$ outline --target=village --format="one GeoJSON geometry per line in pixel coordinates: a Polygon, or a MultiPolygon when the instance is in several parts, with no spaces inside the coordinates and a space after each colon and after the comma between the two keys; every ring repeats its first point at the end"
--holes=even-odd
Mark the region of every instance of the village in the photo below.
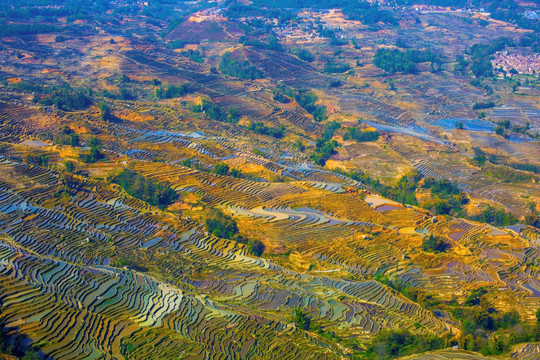
{"type": "Polygon", "coordinates": [[[539,71],[540,67],[540,54],[536,53],[527,55],[519,54],[513,54],[506,51],[496,53],[493,60],[491,61],[494,68],[500,69],[502,67],[504,71],[510,72],[510,77],[513,73],[537,75],[539,71]]]}

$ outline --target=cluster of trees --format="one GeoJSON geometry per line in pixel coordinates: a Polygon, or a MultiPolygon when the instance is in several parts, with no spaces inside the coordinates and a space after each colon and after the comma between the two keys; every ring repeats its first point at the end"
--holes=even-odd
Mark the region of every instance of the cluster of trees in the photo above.
{"type": "MultiPolygon", "coordinates": [[[[274,2],[270,3],[266,1],[258,0],[254,1],[253,0],[251,5],[242,5],[238,3],[234,3],[229,6],[224,14],[229,18],[234,18],[257,17],[259,16],[270,19],[274,18],[284,23],[289,20],[295,17],[295,14],[288,10],[293,6],[279,6],[274,2]]],[[[276,3],[286,3],[280,0],[276,3]]]]}
{"type": "Polygon", "coordinates": [[[509,351],[511,346],[519,343],[536,341],[540,340],[540,308],[537,312],[537,321],[535,325],[526,324],[522,322],[519,315],[516,311],[502,312],[496,310],[492,306],[486,295],[490,292],[485,288],[480,288],[471,292],[461,306],[456,306],[451,312],[454,318],[461,321],[464,333],[464,337],[460,339],[460,347],[467,350],[478,351],[487,356],[492,355],[499,355],[509,351]]]}
{"type": "Polygon", "coordinates": [[[49,157],[44,154],[36,155],[35,155],[30,154],[25,157],[25,163],[38,166],[42,166],[46,167],[47,166],[49,161],[49,157]]]}
{"type": "Polygon", "coordinates": [[[182,51],[181,54],[182,55],[187,58],[188,58],[192,61],[199,63],[204,63],[204,57],[202,53],[199,51],[190,49],[186,51],[182,51]]]}
{"type": "Polygon", "coordinates": [[[282,51],[284,50],[283,46],[279,43],[278,39],[273,35],[270,35],[267,37],[265,42],[248,38],[248,37],[244,36],[239,39],[239,42],[247,46],[251,46],[263,49],[278,51],[282,51]]]}
{"type": "Polygon", "coordinates": [[[232,123],[236,123],[239,119],[241,115],[238,111],[238,109],[234,107],[229,108],[227,111],[223,110],[218,104],[213,103],[205,97],[200,105],[194,105],[191,109],[195,112],[203,112],[211,119],[217,121],[232,123]]]}
{"type": "MultiPolygon", "coordinates": [[[[140,272],[146,272],[149,270],[146,266],[142,265],[140,261],[137,261],[134,257],[122,254],[117,258],[112,260],[111,262],[112,266],[115,266],[121,268],[126,267],[133,270],[140,272]]],[[[111,240],[110,238],[109,241],[111,240]]]]}
{"type": "MultiPolygon", "coordinates": [[[[513,46],[514,42],[510,39],[506,38],[499,38],[486,44],[476,44],[471,47],[468,52],[470,54],[472,62],[470,68],[473,74],[478,78],[492,76],[493,74],[493,68],[491,63],[492,55],[508,46],[513,46]]],[[[462,62],[462,68],[468,65],[466,61],[461,57],[459,62],[462,62]]]]}
{"type": "Polygon", "coordinates": [[[282,103],[288,103],[291,101],[291,97],[295,97],[293,93],[287,93],[284,89],[284,88],[279,86],[272,90],[273,98],[274,100],[279,102],[282,103]]]}
{"type": "Polygon", "coordinates": [[[540,174],[540,166],[534,164],[526,163],[518,163],[512,162],[510,163],[505,163],[505,165],[513,168],[519,170],[525,171],[532,172],[536,174],[540,174]]]}
{"type": "Polygon", "coordinates": [[[485,175],[501,180],[506,183],[515,182],[525,182],[538,181],[539,177],[529,173],[518,171],[508,167],[492,165],[490,164],[483,168],[485,175]]]}
{"type": "Polygon", "coordinates": [[[494,130],[496,134],[505,138],[505,139],[509,139],[510,135],[506,130],[516,133],[521,134],[526,134],[534,138],[539,136],[535,136],[529,132],[530,128],[530,124],[527,120],[525,126],[520,126],[516,124],[512,125],[511,120],[505,120],[497,123],[497,125],[494,130]]]}
{"type": "Polygon", "coordinates": [[[247,245],[251,253],[257,256],[261,256],[265,249],[264,243],[256,239],[247,239],[241,236],[238,232],[238,227],[233,218],[216,209],[212,209],[209,213],[206,220],[206,225],[207,231],[213,234],[214,236],[226,239],[230,239],[243,244],[247,245]]]}
{"type": "Polygon", "coordinates": [[[54,138],[55,143],[57,143],[63,145],[69,145],[73,147],[79,146],[80,141],[78,135],[70,128],[68,126],[64,126],[61,130],[54,138]]]}
{"type": "Polygon", "coordinates": [[[372,131],[370,130],[365,131],[358,128],[352,127],[348,127],[347,132],[343,135],[344,140],[354,140],[358,142],[372,142],[378,140],[379,136],[379,134],[377,130],[372,131]]]}
{"type": "Polygon", "coordinates": [[[165,46],[170,49],[176,50],[177,49],[181,49],[185,46],[186,42],[182,40],[178,39],[176,39],[166,43],[165,46]]]}
{"type": "Polygon", "coordinates": [[[343,40],[337,37],[336,34],[335,30],[319,25],[318,28],[318,32],[319,36],[324,37],[330,39],[330,45],[337,46],[343,46],[348,44],[348,41],[343,40]]]}
{"type": "Polygon", "coordinates": [[[88,144],[89,146],[89,152],[84,152],[79,154],[79,157],[83,162],[88,163],[94,163],[104,158],[105,157],[103,153],[101,151],[101,141],[99,138],[95,137],[91,137],[88,144]]]}
{"type": "Polygon", "coordinates": [[[219,64],[219,70],[225,74],[243,79],[251,79],[251,80],[263,78],[264,76],[263,72],[252,65],[247,61],[238,61],[232,57],[231,53],[227,53],[223,55],[223,56],[219,64]]]}
{"type": "Polygon", "coordinates": [[[237,169],[233,168],[234,169],[230,169],[228,165],[224,163],[219,163],[214,166],[212,172],[218,175],[227,176],[225,175],[230,175],[234,177],[239,178],[243,177],[243,175],[241,171],[237,169]]]}
{"type": "Polygon", "coordinates": [[[420,182],[423,178],[419,173],[415,172],[402,176],[394,186],[386,185],[377,180],[360,171],[355,171],[347,172],[338,168],[336,171],[351,178],[367,185],[383,196],[399,202],[405,204],[422,207],[431,211],[437,215],[448,214],[459,217],[465,217],[466,215],[463,206],[469,202],[469,198],[453,183],[449,180],[443,179],[425,178],[421,186],[420,182]],[[431,196],[428,201],[419,204],[416,198],[416,192],[419,190],[429,191],[431,196]]]}
{"type": "Polygon", "coordinates": [[[495,103],[492,101],[486,101],[488,102],[484,102],[474,103],[472,108],[474,109],[472,110],[481,110],[495,107],[495,103]]]}
{"type": "Polygon", "coordinates": [[[161,86],[155,90],[156,97],[160,99],[169,99],[184,96],[194,91],[194,89],[188,81],[184,83],[179,85],[171,85],[161,86]]]}
{"type": "Polygon", "coordinates": [[[418,184],[421,179],[421,175],[416,172],[406,175],[405,175],[400,178],[395,186],[386,186],[382,184],[376,182],[375,185],[379,185],[380,193],[384,196],[397,201],[404,204],[414,205],[417,206],[418,204],[416,197],[416,191],[418,188],[418,184]]]}
{"type": "Polygon", "coordinates": [[[530,19],[526,18],[523,14],[523,9],[513,0],[504,0],[502,1],[495,1],[491,2],[487,8],[490,13],[490,16],[495,19],[513,23],[525,29],[530,29],[537,33],[540,31],[540,24],[537,19],[530,19]]]}
{"type": "Polygon", "coordinates": [[[177,198],[177,193],[166,184],[146,179],[145,177],[138,173],[128,169],[124,169],[121,173],[112,177],[111,181],[121,186],[130,195],[148,203],[161,209],[163,209],[175,202],[177,198]]]}
{"type": "Polygon", "coordinates": [[[391,25],[397,25],[397,20],[390,11],[380,10],[377,2],[373,3],[366,1],[343,1],[344,3],[342,10],[344,15],[351,20],[357,20],[367,25],[373,25],[380,22],[391,25]]]}
{"type": "Polygon", "coordinates": [[[51,33],[56,32],[60,30],[58,27],[50,25],[37,23],[31,24],[23,24],[9,23],[3,22],[0,26],[0,37],[19,36],[37,34],[51,33]]]}
{"type": "Polygon", "coordinates": [[[324,68],[324,71],[328,73],[343,73],[351,69],[350,65],[347,63],[343,62],[327,61],[324,68]]]}
{"type": "Polygon", "coordinates": [[[248,129],[263,135],[266,135],[271,136],[277,138],[283,138],[285,134],[285,128],[282,124],[279,128],[266,126],[265,124],[261,122],[257,122],[255,123],[251,122],[248,127],[248,129]]]}
{"type": "Polygon", "coordinates": [[[377,50],[374,59],[374,64],[380,68],[391,74],[400,73],[412,74],[417,73],[418,70],[416,64],[426,62],[431,62],[433,70],[440,70],[443,62],[441,56],[430,51],[409,50],[403,51],[396,49],[381,48],[377,50]],[[437,64],[437,69],[435,67],[437,64]]]}
{"type": "Polygon", "coordinates": [[[473,220],[481,222],[488,223],[498,226],[504,226],[513,225],[517,223],[518,219],[511,213],[505,211],[504,208],[496,208],[488,204],[485,209],[481,211],[478,215],[472,217],[473,220]]]}
{"type": "MultiPolygon", "coordinates": [[[[514,182],[538,180],[536,176],[523,171],[533,172],[535,174],[540,173],[540,167],[536,165],[525,163],[504,162],[497,166],[500,162],[498,156],[489,154],[489,160],[486,153],[478,147],[473,148],[474,152],[473,162],[484,169],[485,174],[501,180],[505,182],[514,182]],[[488,159],[491,164],[487,163],[488,159]],[[512,169],[522,170],[518,171],[512,169]]],[[[503,125],[499,126],[504,129],[503,125]]]]}
{"type": "Polygon", "coordinates": [[[443,179],[425,178],[422,188],[430,191],[431,195],[430,200],[419,205],[430,210],[435,214],[439,215],[444,214],[448,214],[459,217],[463,217],[466,215],[463,206],[469,202],[468,197],[453,183],[449,180],[443,179]]]}
{"type": "Polygon", "coordinates": [[[327,119],[326,111],[326,107],[323,105],[315,104],[318,100],[317,96],[312,92],[309,92],[305,90],[295,90],[291,88],[284,85],[278,85],[273,91],[273,100],[283,103],[288,103],[292,99],[296,100],[299,105],[305,110],[313,116],[314,120],[318,122],[323,121],[327,119]]]}
{"type": "MultiPolygon", "coordinates": [[[[412,334],[408,331],[398,330],[383,330],[373,340],[366,353],[366,358],[386,359],[439,349],[453,345],[457,345],[463,349],[480,352],[484,355],[500,355],[509,351],[512,345],[520,343],[538,341],[540,340],[540,308],[536,313],[537,320],[535,324],[523,323],[517,311],[501,312],[493,308],[487,297],[490,292],[485,288],[481,288],[471,291],[465,300],[460,304],[455,300],[443,302],[434,298],[420,289],[411,287],[400,281],[391,280],[385,276],[378,275],[375,279],[401,293],[413,301],[429,309],[437,309],[444,304],[454,318],[462,323],[463,335],[451,340],[446,337],[435,339],[412,334]]],[[[432,244],[437,245],[436,236],[432,244]]]]}
{"type": "Polygon", "coordinates": [[[365,358],[370,359],[387,359],[400,357],[444,348],[447,344],[445,338],[438,336],[413,334],[407,329],[396,330],[390,329],[384,329],[374,337],[365,354],[365,358]]]}
{"type": "Polygon", "coordinates": [[[8,356],[22,360],[38,360],[47,358],[42,353],[35,349],[30,344],[32,341],[22,334],[18,333],[12,329],[6,327],[6,323],[2,314],[2,305],[0,302],[0,354],[8,355],[8,356]]]}
{"type": "Polygon", "coordinates": [[[340,123],[336,121],[332,121],[326,125],[321,138],[317,139],[316,144],[315,152],[311,155],[311,159],[317,164],[321,166],[325,165],[327,160],[333,155],[337,153],[336,149],[340,146],[339,145],[336,140],[331,140],[337,130],[341,127],[340,123]]]}
{"type": "Polygon", "coordinates": [[[314,120],[318,122],[323,121],[327,119],[326,111],[326,107],[323,105],[317,105],[316,103],[318,100],[317,96],[314,93],[305,91],[297,91],[294,97],[300,106],[313,116],[314,120]]]}
{"type": "Polygon", "coordinates": [[[216,209],[212,209],[208,215],[205,223],[207,230],[215,236],[226,239],[233,239],[238,232],[238,228],[236,222],[231,217],[216,209]]]}
{"type": "Polygon", "coordinates": [[[105,102],[104,101],[100,101],[98,104],[99,113],[100,115],[100,119],[103,121],[109,121],[114,119],[112,114],[110,106],[105,102]]]}
{"type": "Polygon", "coordinates": [[[444,252],[450,248],[450,245],[441,237],[431,234],[426,238],[424,239],[422,245],[422,249],[427,252],[444,252]]]}
{"type": "Polygon", "coordinates": [[[59,110],[67,111],[80,110],[85,109],[92,104],[92,90],[90,89],[74,90],[68,87],[64,87],[52,91],[49,97],[43,100],[42,103],[45,105],[52,105],[56,106],[59,110]]]}
{"type": "Polygon", "coordinates": [[[414,302],[418,303],[423,307],[427,309],[432,309],[440,305],[441,301],[433,297],[433,295],[428,294],[422,289],[413,287],[405,283],[401,280],[395,279],[391,279],[379,273],[374,279],[386,285],[399,292],[414,302]]]}
{"type": "Polygon", "coordinates": [[[295,53],[298,57],[300,59],[307,62],[312,62],[315,60],[315,56],[310,52],[307,50],[299,48],[299,49],[296,50],[295,53]]]}

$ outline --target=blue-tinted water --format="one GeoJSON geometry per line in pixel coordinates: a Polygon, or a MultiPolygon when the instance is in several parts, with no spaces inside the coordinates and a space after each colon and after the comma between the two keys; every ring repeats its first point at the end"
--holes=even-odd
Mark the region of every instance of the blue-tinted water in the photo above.
{"type": "Polygon", "coordinates": [[[474,131],[478,131],[489,132],[494,130],[495,126],[494,124],[489,122],[485,120],[477,119],[452,118],[443,119],[437,120],[432,125],[440,126],[446,130],[450,130],[455,128],[457,122],[463,122],[465,130],[474,131]]]}

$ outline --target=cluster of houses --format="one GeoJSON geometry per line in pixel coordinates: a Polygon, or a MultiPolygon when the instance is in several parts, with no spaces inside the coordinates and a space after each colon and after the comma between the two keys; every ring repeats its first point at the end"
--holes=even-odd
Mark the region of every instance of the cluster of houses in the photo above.
{"type": "Polygon", "coordinates": [[[504,51],[496,53],[493,60],[491,61],[494,68],[498,69],[502,67],[505,71],[510,72],[510,76],[514,72],[522,74],[532,74],[537,75],[540,71],[540,54],[536,53],[528,55],[518,54],[512,54],[504,51]]]}

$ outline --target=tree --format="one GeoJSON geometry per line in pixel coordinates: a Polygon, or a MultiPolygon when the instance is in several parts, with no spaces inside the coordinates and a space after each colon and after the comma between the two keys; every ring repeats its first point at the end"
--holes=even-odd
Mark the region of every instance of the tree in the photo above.
{"type": "Polygon", "coordinates": [[[291,317],[292,322],[296,324],[297,327],[304,330],[309,331],[311,326],[311,320],[303,310],[299,308],[295,308],[294,310],[293,308],[292,319],[291,317]]]}
{"type": "Polygon", "coordinates": [[[424,251],[431,252],[445,252],[450,246],[450,245],[446,243],[443,239],[439,237],[435,237],[434,235],[430,234],[429,237],[425,238],[423,241],[422,247],[424,251]]]}
{"type": "Polygon", "coordinates": [[[87,163],[93,163],[103,158],[104,156],[101,152],[101,140],[98,138],[94,136],[95,137],[91,137],[88,144],[90,149],[90,154],[82,153],[80,155],[81,160],[82,160],[87,163]]]}
{"type": "Polygon", "coordinates": [[[481,166],[485,163],[486,159],[486,156],[484,151],[477,147],[475,147],[473,148],[474,152],[474,156],[473,160],[475,161],[481,166]]]}
{"type": "Polygon", "coordinates": [[[73,172],[75,167],[73,162],[71,161],[65,161],[64,165],[66,169],[66,171],[71,172],[69,173],[73,172]]]}
{"type": "Polygon", "coordinates": [[[227,164],[223,163],[219,163],[214,166],[214,173],[215,173],[219,175],[227,175],[229,172],[229,167],[227,164]]]}
{"type": "Polygon", "coordinates": [[[248,245],[250,249],[251,253],[252,253],[256,256],[261,256],[265,249],[265,245],[259,240],[255,239],[251,239],[248,241],[248,245]]]}

